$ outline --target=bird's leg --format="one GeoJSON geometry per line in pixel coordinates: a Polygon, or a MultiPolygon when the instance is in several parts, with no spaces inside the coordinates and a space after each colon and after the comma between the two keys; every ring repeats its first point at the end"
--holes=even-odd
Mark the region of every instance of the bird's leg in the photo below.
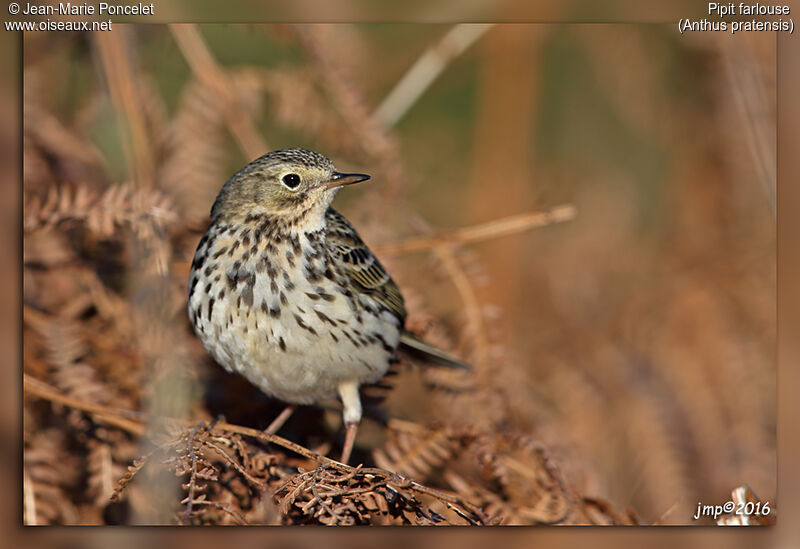
{"type": "Polygon", "coordinates": [[[340,461],[347,464],[353,448],[360,420],[362,415],[362,411],[357,381],[343,382],[338,386],[338,390],[343,406],[343,418],[346,429],[346,434],[340,461]]]}
{"type": "Polygon", "coordinates": [[[353,448],[358,429],[359,423],[346,423],[346,434],[341,457],[339,461],[347,465],[353,448]]]}
{"type": "Polygon", "coordinates": [[[285,423],[296,409],[296,405],[287,405],[283,410],[270,424],[265,430],[265,434],[275,434],[285,423]]]}

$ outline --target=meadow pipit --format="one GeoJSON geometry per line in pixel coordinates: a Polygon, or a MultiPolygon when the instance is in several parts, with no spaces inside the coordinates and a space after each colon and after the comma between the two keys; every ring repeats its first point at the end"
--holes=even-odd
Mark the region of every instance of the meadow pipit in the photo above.
{"type": "Polygon", "coordinates": [[[329,159],[317,153],[298,148],[273,151],[249,163],[224,184],[211,210],[211,223],[198,245],[190,273],[188,311],[197,336],[216,361],[229,371],[239,373],[266,393],[291,404],[269,427],[274,433],[296,404],[312,404],[338,396],[342,403],[346,435],[341,460],[348,461],[362,413],[358,386],[378,381],[387,371],[400,346],[406,346],[442,365],[465,366],[403,330],[406,314],[403,297],[393,281],[347,220],[329,206],[341,187],[369,179],[368,175],[337,172],[329,159]]]}

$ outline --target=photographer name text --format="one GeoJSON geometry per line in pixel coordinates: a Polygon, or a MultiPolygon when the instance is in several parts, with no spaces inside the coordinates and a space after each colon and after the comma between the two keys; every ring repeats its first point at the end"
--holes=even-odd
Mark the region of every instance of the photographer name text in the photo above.
{"type": "Polygon", "coordinates": [[[74,3],[68,2],[55,5],[43,5],[26,3],[20,12],[21,15],[108,15],[112,16],[125,15],[154,15],[154,4],[146,4],[142,3],[134,4],[111,4],[104,2],[100,2],[96,5],[87,3],[74,3]]]}

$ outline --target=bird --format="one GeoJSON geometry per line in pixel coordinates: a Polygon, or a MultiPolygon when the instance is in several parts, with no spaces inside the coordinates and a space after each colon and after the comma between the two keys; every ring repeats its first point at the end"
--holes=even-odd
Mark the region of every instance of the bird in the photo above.
{"type": "Polygon", "coordinates": [[[359,387],[382,379],[402,349],[433,364],[466,369],[470,366],[421,340],[405,329],[406,311],[403,296],[394,281],[348,220],[330,206],[339,189],[371,179],[367,174],[337,172],[333,162],[322,154],[301,148],[285,148],[266,153],[247,164],[225,182],[211,208],[210,221],[193,258],[188,285],[188,315],[194,331],[209,354],[227,371],[241,375],[263,392],[288,404],[266,430],[275,434],[297,406],[340,398],[345,435],[340,462],[348,463],[362,415],[359,387]]]}

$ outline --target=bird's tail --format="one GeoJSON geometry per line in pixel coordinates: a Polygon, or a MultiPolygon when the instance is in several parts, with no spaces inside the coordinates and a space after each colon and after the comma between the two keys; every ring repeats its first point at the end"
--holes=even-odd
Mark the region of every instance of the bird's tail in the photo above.
{"type": "Polygon", "coordinates": [[[403,331],[400,337],[400,341],[401,347],[410,354],[433,364],[453,368],[472,370],[471,366],[452,357],[440,350],[424,342],[409,332],[403,331]]]}

